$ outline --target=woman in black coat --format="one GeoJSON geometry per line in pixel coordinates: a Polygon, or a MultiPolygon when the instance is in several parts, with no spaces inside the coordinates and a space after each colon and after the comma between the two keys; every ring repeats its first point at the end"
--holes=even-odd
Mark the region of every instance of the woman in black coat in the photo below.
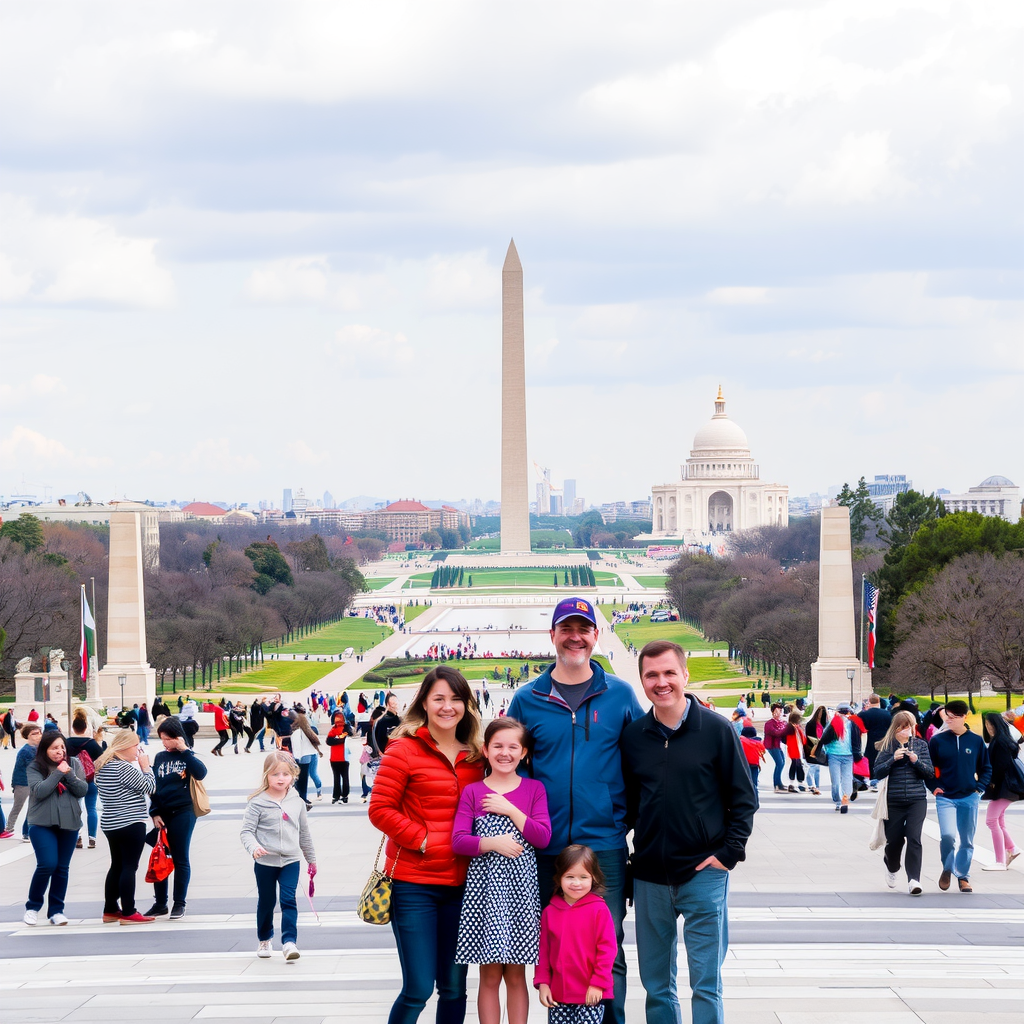
{"type": "Polygon", "coordinates": [[[991,711],[983,716],[983,731],[988,744],[988,753],[992,768],[992,778],[983,796],[989,803],[985,821],[991,832],[996,863],[982,870],[1006,870],[1019,853],[1006,827],[1005,814],[1011,803],[1018,801],[1024,796],[1018,757],[1020,743],[1000,714],[991,711]]]}

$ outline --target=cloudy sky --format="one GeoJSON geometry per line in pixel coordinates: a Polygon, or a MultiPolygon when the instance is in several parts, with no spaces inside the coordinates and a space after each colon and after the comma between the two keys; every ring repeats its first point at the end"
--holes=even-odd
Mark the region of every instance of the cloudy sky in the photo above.
{"type": "Polygon", "coordinates": [[[906,472],[920,488],[965,488],[996,472],[1024,485],[1024,272],[1021,265],[1024,6],[1016,0],[932,0],[532,2],[21,3],[5,1],[0,36],[0,492],[279,502],[283,486],[340,497],[499,497],[500,266],[513,235],[526,273],[529,456],[592,501],[638,498],[675,476],[722,383],[731,415],[747,432],[764,476],[800,494],[875,473],[906,472]]]}

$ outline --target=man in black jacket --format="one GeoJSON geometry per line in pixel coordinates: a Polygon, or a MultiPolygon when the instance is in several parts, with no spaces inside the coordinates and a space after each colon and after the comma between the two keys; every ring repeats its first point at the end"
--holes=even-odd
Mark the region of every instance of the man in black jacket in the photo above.
{"type": "Polygon", "coordinates": [[[757,803],[738,736],[728,722],[684,692],[688,678],[685,650],[672,642],[655,641],[644,646],[639,659],[641,682],[654,708],[624,729],[621,745],[627,790],[627,826],[634,830],[633,874],[638,956],[641,979],[646,990],[646,1024],[676,1024],[680,1018],[675,979],[677,919],[682,914],[689,975],[693,1024],[720,1024],[724,1020],[721,968],[727,949],[727,900],[729,871],[743,858],[757,803]]]}
{"type": "Polygon", "coordinates": [[[881,707],[881,700],[878,694],[871,693],[867,702],[867,706],[858,716],[866,729],[865,746],[865,753],[869,762],[870,774],[869,780],[872,791],[877,789],[877,779],[875,773],[875,761],[877,754],[876,743],[884,738],[892,722],[892,716],[881,707]]]}

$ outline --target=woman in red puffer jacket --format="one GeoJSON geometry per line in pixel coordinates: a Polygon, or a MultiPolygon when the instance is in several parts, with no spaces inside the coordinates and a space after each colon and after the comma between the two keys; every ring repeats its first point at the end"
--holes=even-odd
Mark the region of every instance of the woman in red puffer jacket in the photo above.
{"type": "Polygon", "coordinates": [[[462,899],[469,858],[453,854],[450,838],[461,791],[467,784],[483,779],[484,762],[481,756],[479,709],[468,684],[459,672],[442,664],[427,674],[400,724],[392,734],[374,782],[369,809],[370,822],[388,836],[384,870],[393,880],[391,920],[403,973],[403,986],[389,1016],[389,1024],[413,1024],[437,986],[439,1020],[461,1022],[465,1015],[467,966],[454,963],[462,899]]]}

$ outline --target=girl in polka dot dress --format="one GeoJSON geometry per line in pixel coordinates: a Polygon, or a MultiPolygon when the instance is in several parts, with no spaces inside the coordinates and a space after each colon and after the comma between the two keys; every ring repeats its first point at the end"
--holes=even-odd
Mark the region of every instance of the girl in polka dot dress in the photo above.
{"type": "Polygon", "coordinates": [[[540,907],[535,850],[549,845],[551,829],[545,790],[539,781],[518,776],[517,770],[527,751],[528,735],[521,723],[506,716],[492,720],[485,731],[483,752],[490,768],[485,780],[467,785],[463,791],[451,835],[454,853],[472,857],[467,876],[455,962],[480,965],[478,1012],[480,1024],[501,1024],[500,984],[505,981],[508,1024],[526,1024],[530,1004],[525,965],[538,963],[540,907]]]}

